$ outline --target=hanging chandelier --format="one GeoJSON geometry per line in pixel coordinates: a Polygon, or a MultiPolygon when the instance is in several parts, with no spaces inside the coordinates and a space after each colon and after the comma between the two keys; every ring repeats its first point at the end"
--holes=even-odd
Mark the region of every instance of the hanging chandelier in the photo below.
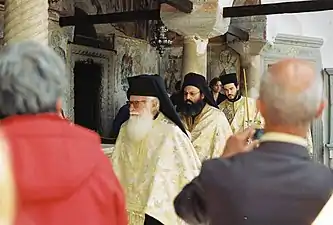
{"type": "Polygon", "coordinates": [[[155,25],[153,31],[153,37],[150,42],[150,43],[158,52],[161,58],[164,53],[166,48],[171,46],[172,45],[172,41],[167,38],[166,34],[168,31],[167,27],[163,24],[161,20],[159,20],[155,25]]]}

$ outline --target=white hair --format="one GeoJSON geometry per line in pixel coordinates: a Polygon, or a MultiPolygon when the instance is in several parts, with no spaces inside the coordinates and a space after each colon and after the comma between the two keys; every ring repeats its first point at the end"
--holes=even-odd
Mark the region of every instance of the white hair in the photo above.
{"type": "MultiPolygon", "coordinates": [[[[264,104],[266,108],[267,112],[270,116],[269,120],[273,123],[277,124],[294,125],[303,125],[308,123],[312,121],[316,116],[317,111],[323,99],[323,81],[321,75],[316,75],[315,79],[308,88],[301,92],[297,93],[289,91],[283,84],[280,84],[274,80],[271,74],[267,71],[261,78],[260,89],[260,99],[264,104]]],[[[298,82],[296,79],[294,82],[298,82]]]]}
{"type": "Polygon", "coordinates": [[[49,47],[33,41],[25,41],[5,46],[0,54],[0,111],[1,117],[4,117],[16,114],[33,114],[47,112],[56,112],[56,100],[60,99],[68,82],[64,61],[49,47]]]}
{"type": "Polygon", "coordinates": [[[149,96],[147,97],[148,101],[152,102],[151,103],[151,106],[154,106],[154,109],[158,111],[159,111],[160,107],[160,102],[158,98],[157,97],[149,96]]]}

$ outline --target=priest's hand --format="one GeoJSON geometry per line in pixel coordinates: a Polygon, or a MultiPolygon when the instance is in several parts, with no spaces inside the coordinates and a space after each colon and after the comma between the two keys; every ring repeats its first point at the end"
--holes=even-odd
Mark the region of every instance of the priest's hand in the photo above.
{"type": "Polygon", "coordinates": [[[254,149],[259,146],[259,141],[257,140],[253,140],[253,137],[255,133],[255,129],[251,127],[250,127],[241,132],[239,132],[229,137],[227,141],[225,146],[224,151],[221,157],[224,158],[232,157],[233,156],[240,153],[248,152],[254,149]]]}

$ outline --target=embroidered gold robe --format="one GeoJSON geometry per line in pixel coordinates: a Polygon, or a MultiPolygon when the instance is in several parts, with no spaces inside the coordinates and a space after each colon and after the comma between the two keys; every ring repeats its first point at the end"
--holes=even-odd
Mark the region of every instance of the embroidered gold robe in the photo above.
{"type": "Polygon", "coordinates": [[[235,132],[241,131],[247,128],[248,126],[255,125],[259,128],[263,128],[264,122],[264,120],[258,111],[256,107],[256,103],[255,99],[249,98],[247,98],[248,102],[248,119],[247,116],[246,104],[246,99],[245,97],[241,97],[238,101],[232,102],[226,100],[219,104],[219,108],[224,112],[234,134],[235,132]]]}
{"type": "Polygon", "coordinates": [[[140,143],[136,144],[131,143],[126,136],[127,122],[125,122],[121,129],[111,156],[114,170],[118,177],[124,189],[129,217],[129,225],[143,225],[146,213],[166,225],[180,225],[185,223],[178,218],[174,211],[173,200],[186,184],[199,174],[201,163],[188,137],[173,123],[161,113],[154,121],[152,131],[148,134],[147,138],[140,143]]]}
{"type": "Polygon", "coordinates": [[[184,124],[186,129],[190,132],[191,136],[191,141],[201,161],[221,156],[223,152],[226,141],[232,134],[230,126],[224,114],[218,109],[206,104],[201,113],[193,119],[192,117],[187,117],[181,114],[181,118],[184,124]]]}

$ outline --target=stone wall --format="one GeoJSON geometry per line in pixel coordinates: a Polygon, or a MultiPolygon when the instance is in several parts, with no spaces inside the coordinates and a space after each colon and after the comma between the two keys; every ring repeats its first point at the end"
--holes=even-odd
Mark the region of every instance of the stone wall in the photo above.
{"type": "MultiPolygon", "coordinates": [[[[240,78],[240,57],[238,53],[229,47],[225,44],[214,44],[208,44],[207,63],[207,80],[208,82],[213,78],[222,74],[236,72],[240,78]]],[[[168,91],[171,94],[174,90],[174,86],[177,81],[182,79],[181,75],[182,63],[182,47],[173,47],[168,49],[167,49],[165,53],[161,59],[160,68],[161,73],[160,74],[164,77],[168,91]]]]}
{"type": "MultiPolygon", "coordinates": [[[[268,66],[282,59],[287,57],[292,58],[297,58],[305,60],[314,63],[318,76],[322,76],[322,61],[320,49],[323,44],[323,39],[285,34],[278,34],[272,44],[267,43],[262,50],[260,54],[261,58],[261,71],[265,71],[268,66]]],[[[319,118],[312,123],[312,133],[314,153],[313,157],[315,161],[323,162],[324,158],[324,143],[328,143],[324,140],[327,133],[324,137],[324,131],[327,124],[322,122],[324,118],[319,118]]],[[[325,118],[328,115],[323,115],[325,118]]]]}
{"type": "Polygon", "coordinates": [[[170,94],[174,91],[176,82],[180,80],[181,80],[182,58],[182,52],[183,48],[181,47],[173,47],[171,48],[167,48],[163,56],[160,60],[160,75],[164,78],[166,86],[167,89],[170,94]]]}
{"type": "Polygon", "coordinates": [[[115,93],[115,111],[117,112],[122,105],[127,101],[126,92],[128,88],[127,77],[146,73],[147,74],[158,74],[158,59],[159,57],[155,49],[150,46],[146,41],[132,38],[124,36],[115,36],[115,48],[116,52],[115,69],[115,93]]]}

